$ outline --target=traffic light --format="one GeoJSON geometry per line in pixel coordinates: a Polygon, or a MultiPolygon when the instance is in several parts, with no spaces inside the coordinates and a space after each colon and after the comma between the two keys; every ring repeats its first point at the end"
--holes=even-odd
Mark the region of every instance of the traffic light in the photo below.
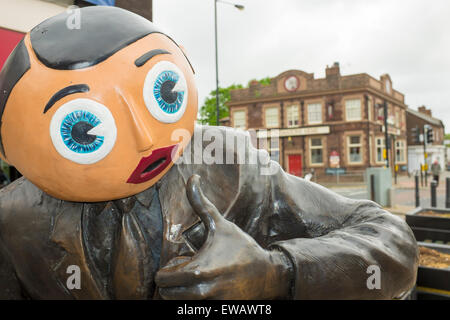
{"type": "Polygon", "coordinates": [[[426,139],[427,143],[433,143],[434,141],[434,136],[433,129],[430,127],[428,127],[426,131],[426,139]]]}
{"type": "Polygon", "coordinates": [[[412,140],[414,144],[419,144],[421,143],[420,138],[420,130],[418,126],[411,128],[412,140]]]}

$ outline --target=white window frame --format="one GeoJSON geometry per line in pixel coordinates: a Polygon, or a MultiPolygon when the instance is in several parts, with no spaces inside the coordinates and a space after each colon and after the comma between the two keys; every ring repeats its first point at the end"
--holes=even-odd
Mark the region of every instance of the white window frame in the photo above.
{"type": "Polygon", "coordinates": [[[323,165],[324,163],[324,148],[323,137],[312,137],[310,138],[309,139],[309,149],[310,165],[315,166],[323,165]],[[322,162],[313,162],[312,150],[322,149],[322,162]],[[318,139],[321,141],[321,145],[319,146],[313,146],[312,144],[312,140],[314,139],[318,139]]]}
{"type": "Polygon", "coordinates": [[[244,110],[236,110],[234,111],[233,112],[233,124],[234,128],[246,129],[247,127],[246,115],[246,111],[244,110]],[[241,114],[239,113],[243,113],[243,125],[237,125],[236,120],[236,114],[241,114]]]}
{"type": "Polygon", "coordinates": [[[362,120],[362,116],[361,99],[355,98],[357,99],[351,99],[345,100],[345,109],[346,121],[360,121],[362,120]],[[359,117],[351,117],[349,116],[349,112],[351,108],[355,109],[351,111],[354,111],[358,109],[359,109],[359,117]],[[357,103],[359,105],[356,105],[356,101],[357,103]],[[355,103],[355,105],[351,105],[354,103],[355,103]]]}
{"type": "Polygon", "coordinates": [[[371,121],[372,121],[373,117],[373,105],[372,100],[370,97],[368,100],[368,120],[371,121]]]}
{"type": "Polygon", "coordinates": [[[281,139],[272,137],[267,140],[268,142],[268,152],[271,160],[279,163],[280,161],[281,155],[280,144],[280,140],[281,139]],[[278,152],[278,158],[274,158],[274,152],[278,152]],[[274,145],[272,144],[273,142],[274,144],[274,145]]]}
{"type": "Polygon", "coordinates": [[[404,140],[396,140],[395,143],[395,162],[399,164],[405,164],[406,162],[406,141],[404,140]],[[398,150],[401,150],[403,153],[403,160],[399,160],[397,154],[398,154],[398,150]]]}
{"type": "Polygon", "coordinates": [[[362,164],[363,162],[363,156],[362,139],[362,135],[358,134],[354,134],[347,136],[347,149],[348,163],[352,165],[357,164],[362,164]],[[359,147],[360,153],[359,152],[361,160],[359,161],[352,161],[351,156],[351,148],[355,148],[353,147],[359,147]],[[356,143],[351,143],[351,138],[354,137],[359,137],[359,143],[355,144],[356,143]]]}
{"type": "Polygon", "coordinates": [[[290,128],[299,126],[299,120],[300,116],[299,107],[298,105],[291,105],[286,107],[286,127],[290,128]],[[292,121],[292,124],[289,124],[289,121],[292,121]],[[296,119],[294,116],[295,114],[297,117],[296,119]],[[297,123],[294,122],[296,121],[297,123]]]}
{"type": "Polygon", "coordinates": [[[318,124],[323,123],[323,119],[322,104],[320,103],[309,103],[307,104],[308,124],[318,124]],[[313,114],[315,115],[320,114],[320,120],[315,119],[313,120],[311,119],[316,117],[314,116],[315,117],[310,116],[313,114]],[[316,108],[316,110],[310,110],[310,108],[316,108]]]}
{"type": "Polygon", "coordinates": [[[383,137],[375,137],[375,162],[378,164],[385,163],[385,160],[383,156],[384,155],[385,143],[385,138],[383,137]],[[381,156],[382,160],[380,162],[378,159],[378,148],[382,149],[381,150],[381,156]],[[378,140],[379,138],[381,142],[379,145],[378,140]]]}
{"type": "Polygon", "coordinates": [[[277,107],[266,107],[264,110],[264,115],[265,127],[268,128],[279,128],[279,108],[277,107]],[[268,120],[267,122],[268,118],[267,115],[269,110],[276,110],[276,125],[272,125],[272,123],[269,127],[268,120]]]}

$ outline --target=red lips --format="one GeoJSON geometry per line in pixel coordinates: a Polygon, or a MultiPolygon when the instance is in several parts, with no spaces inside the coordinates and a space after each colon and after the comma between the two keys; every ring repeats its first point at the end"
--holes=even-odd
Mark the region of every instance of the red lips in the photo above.
{"type": "Polygon", "coordinates": [[[172,161],[172,156],[176,151],[178,144],[166,147],[153,150],[151,154],[147,157],[143,157],[129,178],[128,177],[127,183],[139,184],[150,180],[156,176],[164,170],[172,161]]]}

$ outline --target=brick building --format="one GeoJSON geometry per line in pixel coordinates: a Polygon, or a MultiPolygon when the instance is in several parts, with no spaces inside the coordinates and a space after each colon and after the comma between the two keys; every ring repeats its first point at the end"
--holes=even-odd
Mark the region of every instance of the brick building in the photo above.
{"type": "Polygon", "coordinates": [[[274,146],[268,143],[265,147],[287,172],[301,176],[313,170],[317,177],[327,178],[338,170],[342,173],[362,173],[367,167],[384,166],[386,162],[384,155],[385,142],[383,108],[381,104],[386,100],[388,108],[388,130],[393,146],[388,153],[390,167],[398,163],[400,170],[407,171],[406,108],[403,94],[393,89],[390,76],[386,74],[377,79],[367,74],[340,75],[339,63],[326,68],[326,78],[315,79],[313,74],[298,70],[289,70],[271,79],[271,84],[265,86],[256,81],[251,82],[248,88],[231,91],[231,99],[228,104],[230,111],[230,125],[241,129],[255,129],[262,138],[261,129],[279,129],[280,140],[274,146]]]}
{"type": "Polygon", "coordinates": [[[427,159],[428,168],[430,168],[433,161],[437,159],[444,170],[446,162],[445,131],[445,127],[442,121],[432,116],[432,112],[424,106],[420,106],[417,111],[410,108],[406,109],[406,114],[408,134],[408,138],[407,142],[408,146],[408,170],[412,172],[419,169],[421,164],[424,164],[427,159]],[[412,128],[418,128],[423,135],[425,124],[431,127],[433,131],[433,143],[427,144],[426,150],[428,155],[425,160],[423,143],[417,143],[412,134],[412,128]]]}

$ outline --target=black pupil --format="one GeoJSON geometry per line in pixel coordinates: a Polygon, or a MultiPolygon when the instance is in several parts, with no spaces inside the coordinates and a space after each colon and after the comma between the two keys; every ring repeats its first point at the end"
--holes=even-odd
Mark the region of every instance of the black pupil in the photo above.
{"type": "Polygon", "coordinates": [[[87,134],[87,132],[93,128],[94,126],[87,122],[81,121],[77,123],[72,127],[71,135],[74,141],[75,141],[80,144],[84,145],[88,145],[94,142],[96,138],[96,136],[87,134]]]}
{"type": "Polygon", "coordinates": [[[168,80],[161,84],[161,95],[163,99],[166,103],[170,104],[174,103],[177,99],[178,95],[178,93],[173,91],[174,86],[175,88],[176,82],[169,80],[168,80]]]}

